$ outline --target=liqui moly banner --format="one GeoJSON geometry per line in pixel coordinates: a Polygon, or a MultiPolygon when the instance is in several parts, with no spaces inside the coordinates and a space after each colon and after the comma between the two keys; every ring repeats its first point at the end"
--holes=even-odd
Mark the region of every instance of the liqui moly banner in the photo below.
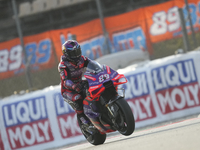
{"type": "Polygon", "coordinates": [[[77,119],[76,114],[72,108],[72,107],[68,105],[68,103],[64,101],[62,97],[60,91],[59,93],[55,93],[53,96],[54,100],[54,104],[56,112],[56,118],[59,128],[62,138],[65,139],[72,137],[79,136],[77,135],[82,135],[81,131],[78,124],[77,123],[77,119]]]}
{"type": "Polygon", "coordinates": [[[2,112],[4,125],[9,144],[10,144],[11,149],[17,149],[27,147],[44,143],[50,142],[54,140],[54,138],[52,134],[52,129],[50,125],[50,123],[47,112],[46,104],[46,100],[45,96],[40,96],[42,97],[37,97],[28,99],[21,101],[6,104],[2,105],[2,112]]]}
{"type": "Polygon", "coordinates": [[[150,96],[149,84],[147,81],[147,73],[144,71],[131,75],[126,76],[128,80],[128,82],[124,87],[126,92],[125,93],[126,99],[128,99],[129,104],[131,107],[132,108],[135,119],[137,121],[147,120],[152,118],[156,118],[155,108],[154,107],[151,95],[150,96]]]}
{"type": "Polygon", "coordinates": [[[166,114],[179,111],[180,110],[187,109],[192,107],[196,107],[200,106],[200,90],[199,88],[197,76],[194,65],[194,60],[192,59],[187,59],[180,61],[165,65],[165,66],[158,67],[151,70],[151,74],[155,92],[156,98],[157,101],[162,114],[166,114]]]}
{"type": "Polygon", "coordinates": [[[60,91],[60,86],[57,86],[52,88],[52,87],[36,92],[15,98],[12,100],[4,101],[4,100],[0,102],[0,143],[4,144],[4,146],[1,144],[1,149],[5,148],[6,150],[13,149],[43,149],[52,148],[83,140],[84,138],[77,123],[76,114],[68,103],[64,102],[59,91],[60,91]]]}
{"type": "Polygon", "coordinates": [[[194,52],[189,54],[173,56],[162,59],[149,62],[148,64],[141,68],[137,68],[136,70],[125,73],[126,78],[127,77],[128,81],[123,87],[125,90],[125,97],[132,109],[136,122],[136,127],[144,126],[148,124],[152,124],[153,122],[164,121],[177,118],[182,117],[200,112],[200,78],[199,80],[200,74],[199,68],[200,62],[200,52],[194,52]]]}
{"type": "MultiPolygon", "coordinates": [[[[152,61],[141,67],[130,70],[124,69],[126,71],[125,75],[128,81],[127,83],[122,86],[125,90],[125,98],[128,102],[133,112],[136,123],[136,128],[154,124],[160,122],[187,116],[193,114],[200,113],[200,51],[196,51],[185,54],[172,56],[152,61]]],[[[55,148],[68,144],[84,140],[84,138],[77,123],[76,114],[70,105],[66,102],[63,99],[60,92],[60,85],[51,87],[22,96],[12,97],[8,100],[5,99],[0,101],[0,148],[7,150],[15,149],[28,150],[55,148]]]]}

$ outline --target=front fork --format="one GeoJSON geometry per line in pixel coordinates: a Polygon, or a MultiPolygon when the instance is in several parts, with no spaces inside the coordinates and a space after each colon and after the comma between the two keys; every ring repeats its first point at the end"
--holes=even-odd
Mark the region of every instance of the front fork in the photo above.
{"type": "Polygon", "coordinates": [[[120,96],[118,95],[112,99],[106,104],[105,105],[105,106],[108,110],[110,114],[110,116],[109,114],[111,120],[114,125],[113,128],[117,129],[116,130],[120,128],[121,122],[119,124],[118,119],[120,119],[123,123],[123,117],[121,113],[120,115],[119,108],[116,104],[115,102],[119,100],[119,99],[123,97],[120,96]]]}

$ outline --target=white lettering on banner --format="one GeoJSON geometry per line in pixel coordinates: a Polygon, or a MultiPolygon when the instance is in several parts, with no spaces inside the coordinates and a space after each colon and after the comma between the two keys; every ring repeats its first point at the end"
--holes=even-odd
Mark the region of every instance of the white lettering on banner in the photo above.
{"type": "MultiPolygon", "coordinates": [[[[22,68],[23,62],[22,47],[19,45],[15,45],[9,50],[10,49],[5,49],[1,50],[0,48],[0,72],[16,71],[14,72],[16,73],[20,73],[21,71],[19,70],[24,68],[22,68]]],[[[33,65],[39,65],[48,62],[51,57],[51,40],[49,39],[42,39],[44,40],[40,40],[39,43],[32,42],[25,45],[25,52],[26,50],[27,57],[31,56],[30,64],[33,65]]]]}
{"type": "Polygon", "coordinates": [[[146,75],[145,73],[142,73],[133,75],[127,77],[128,81],[127,83],[122,86],[125,86],[125,91],[126,99],[131,99],[131,98],[145,95],[149,93],[148,84],[146,79],[146,75]]]}
{"type": "Polygon", "coordinates": [[[80,134],[81,132],[81,131],[77,123],[77,119],[76,115],[72,116],[68,115],[67,117],[59,117],[59,120],[58,118],[60,126],[63,138],[70,137],[68,136],[73,136],[77,134],[80,134]]]}
{"type": "Polygon", "coordinates": [[[81,131],[77,123],[77,119],[76,114],[75,114],[73,109],[72,108],[68,103],[64,101],[62,95],[59,93],[55,93],[54,96],[54,102],[57,116],[57,120],[59,125],[60,131],[63,138],[68,138],[74,136],[80,135],[81,133],[81,131]]]}
{"type": "Polygon", "coordinates": [[[176,30],[180,28],[180,21],[178,11],[178,6],[177,8],[176,6],[171,8],[167,11],[169,12],[162,11],[154,13],[152,17],[153,23],[151,27],[150,26],[150,31],[151,35],[159,35],[164,34],[168,31],[171,32],[176,30]]]}
{"type": "Polygon", "coordinates": [[[92,59],[95,59],[101,57],[103,53],[104,48],[105,50],[105,45],[103,44],[105,40],[104,36],[100,35],[101,36],[97,36],[93,38],[86,40],[80,43],[82,46],[82,51],[83,55],[88,57],[92,59]]]}
{"type": "MultiPolygon", "coordinates": [[[[40,135],[37,129],[38,129],[37,125],[35,124],[33,124],[33,126],[35,133],[36,138],[38,143],[41,142],[45,141],[44,140],[44,138],[45,137],[41,136],[40,135]]],[[[42,125],[37,124],[40,126],[42,125]]],[[[47,125],[48,125],[48,124],[47,123],[47,125]]],[[[47,129],[48,129],[48,128],[47,127],[47,129]]]]}
{"type": "Polygon", "coordinates": [[[22,133],[21,131],[22,137],[25,137],[23,138],[25,142],[26,143],[29,145],[31,145],[35,142],[35,138],[34,131],[31,129],[33,128],[28,125],[25,125],[22,129],[22,133]],[[29,136],[31,137],[29,139],[26,135],[26,131],[27,132],[31,135],[33,136],[29,136]]]}
{"type": "Polygon", "coordinates": [[[62,114],[66,111],[65,110],[64,108],[66,107],[61,107],[61,103],[60,99],[58,95],[56,95],[55,97],[56,105],[57,110],[56,108],[57,111],[57,114],[62,114]]]}
{"type": "Polygon", "coordinates": [[[14,125],[20,123],[27,123],[32,121],[30,120],[37,120],[41,118],[46,118],[47,116],[45,109],[44,102],[44,97],[43,97],[32,100],[30,100],[23,102],[15,103],[8,106],[6,104],[3,108],[4,117],[5,117],[6,126],[9,126],[14,125]]]}
{"type": "Polygon", "coordinates": [[[38,97],[26,100],[14,102],[16,103],[6,104],[2,106],[2,110],[4,119],[4,123],[5,125],[9,143],[11,147],[11,149],[20,149],[29,146],[31,146],[52,141],[54,140],[51,129],[46,108],[46,105],[45,96],[40,96],[42,97],[38,97]]]}
{"type": "Polygon", "coordinates": [[[0,72],[4,72],[7,71],[8,63],[7,59],[8,61],[9,52],[6,50],[1,50],[0,53],[0,59],[1,57],[0,62],[0,72]]]}
{"type": "MultiPolygon", "coordinates": [[[[153,23],[152,24],[150,28],[150,31],[151,35],[160,35],[168,33],[166,32],[170,32],[174,35],[172,36],[178,36],[182,35],[181,28],[180,30],[181,24],[181,23],[178,12],[178,7],[176,6],[170,7],[168,11],[162,11],[153,13],[152,18],[153,23]]],[[[198,3],[190,2],[189,1],[188,6],[190,10],[190,12],[192,23],[193,26],[197,26],[199,25],[200,24],[199,17],[198,15],[200,11],[199,6],[200,8],[200,4],[197,0],[198,3]]],[[[188,12],[186,6],[184,6],[183,9],[184,16],[186,21],[186,26],[189,27],[190,25],[190,24],[187,18],[188,14],[188,12]]],[[[195,28],[195,30],[199,30],[198,27],[195,28]]],[[[190,32],[190,30],[187,31],[190,32]]]]}
{"type": "Polygon", "coordinates": [[[9,51],[5,49],[6,50],[0,50],[0,72],[12,71],[13,70],[17,69],[21,66],[22,60],[22,47],[19,45],[12,47],[10,51],[9,53],[9,51]]]}
{"type": "Polygon", "coordinates": [[[53,135],[49,135],[48,131],[49,127],[49,122],[47,121],[43,122],[35,123],[31,124],[33,125],[27,124],[22,127],[20,127],[12,128],[8,129],[8,136],[9,136],[12,147],[12,148],[16,148],[16,141],[19,141],[21,147],[22,146],[28,145],[32,145],[36,142],[40,143],[43,142],[48,141],[50,140],[50,136],[52,136],[53,135]]]}
{"type": "Polygon", "coordinates": [[[160,105],[162,113],[164,113],[164,114],[169,112],[186,108],[197,106],[200,104],[199,100],[199,96],[200,92],[199,93],[199,88],[198,84],[193,84],[195,85],[190,85],[177,88],[173,88],[173,90],[167,90],[161,93],[157,92],[158,101],[160,105]]]}
{"type": "Polygon", "coordinates": [[[151,26],[150,31],[150,33],[153,35],[157,35],[166,33],[167,31],[166,17],[167,19],[166,14],[164,11],[160,11],[162,12],[158,12],[153,15],[152,19],[154,22],[155,23],[151,26]]]}
{"type": "Polygon", "coordinates": [[[38,124],[38,125],[40,128],[40,130],[41,128],[44,134],[45,138],[47,141],[50,140],[49,133],[48,134],[48,129],[49,123],[47,122],[46,121],[44,125],[41,123],[38,124]]]}
{"type": "Polygon", "coordinates": [[[25,123],[26,122],[30,122],[29,114],[29,110],[26,104],[27,103],[22,102],[18,104],[16,111],[17,118],[18,118],[20,122],[25,123]],[[24,113],[22,114],[21,115],[21,110],[24,110],[24,113]]]}
{"type": "Polygon", "coordinates": [[[156,115],[154,110],[151,106],[151,102],[152,104],[150,96],[145,97],[147,98],[143,97],[145,98],[140,98],[132,100],[130,100],[128,101],[129,105],[130,106],[132,110],[136,121],[143,120],[157,116],[156,115]]]}
{"type": "Polygon", "coordinates": [[[114,45],[113,45],[117,52],[118,51],[122,51],[128,49],[133,49],[131,48],[138,49],[145,51],[147,50],[146,39],[145,35],[141,27],[139,26],[135,27],[134,27],[131,29],[120,31],[116,32],[118,33],[113,33],[112,38],[113,38],[112,41],[114,45]]]}
{"type": "Polygon", "coordinates": [[[180,85],[192,82],[197,81],[197,77],[196,79],[193,63],[193,61],[191,60],[185,60],[187,61],[178,62],[174,64],[169,65],[158,68],[152,70],[152,76],[154,84],[155,89],[156,91],[167,88],[169,85],[169,87],[180,86],[180,85]]]}
{"type": "Polygon", "coordinates": [[[17,140],[15,141],[19,140],[21,144],[21,146],[24,146],[25,145],[20,132],[20,128],[16,128],[15,133],[10,129],[8,131],[10,139],[12,146],[13,147],[14,147],[15,149],[16,145],[14,140],[17,140]]]}
{"type": "Polygon", "coordinates": [[[63,98],[60,93],[56,93],[55,95],[54,93],[54,103],[56,107],[56,114],[59,115],[65,114],[69,113],[74,112],[74,111],[68,103],[63,100],[63,98]]]}

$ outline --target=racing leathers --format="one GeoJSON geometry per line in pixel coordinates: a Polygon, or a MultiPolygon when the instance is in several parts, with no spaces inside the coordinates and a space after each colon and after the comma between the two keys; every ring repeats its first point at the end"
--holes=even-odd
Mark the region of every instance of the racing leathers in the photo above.
{"type": "Polygon", "coordinates": [[[82,56],[81,57],[77,64],[74,64],[67,59],[65,55],[62,55],[61,58],[60,62],[58,66],[58,70],[60,74],[61,82],[61,93],[65,101],[67,101],[75,111],[78,114],[83,114],[83,101],[84,97],[79,93],[83,90],[82,82],[83,84],[82,77],[82,76],[84,69],[85,66],[86,68],[90,60],[89,58],[82,56]]]}

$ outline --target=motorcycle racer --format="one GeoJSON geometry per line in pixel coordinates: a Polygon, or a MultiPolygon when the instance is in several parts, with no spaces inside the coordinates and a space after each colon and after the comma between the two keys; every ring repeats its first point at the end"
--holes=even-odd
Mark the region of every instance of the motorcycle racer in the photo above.
{"type": "Polygon", "coordinates": [[[61,93],[65,101],[68,102],[75,111],[79,117],[83,124],[87,124],[88,126],[91,122],[90,121],[85,115],[83,111],[83,100],[84,98],[81,93],[83,91],[85,83],[82,80],[82,74],[84,70],[84,67],[86,67],[90,60],[89,58],[83,56],[81,51],[81,47],[77,41],[73,40],[67,40],[62,46],[62,51],[63,55],[61,57],[60,62],[58,66],[58,70],[60,74],[61,82],[61,93]]]}

